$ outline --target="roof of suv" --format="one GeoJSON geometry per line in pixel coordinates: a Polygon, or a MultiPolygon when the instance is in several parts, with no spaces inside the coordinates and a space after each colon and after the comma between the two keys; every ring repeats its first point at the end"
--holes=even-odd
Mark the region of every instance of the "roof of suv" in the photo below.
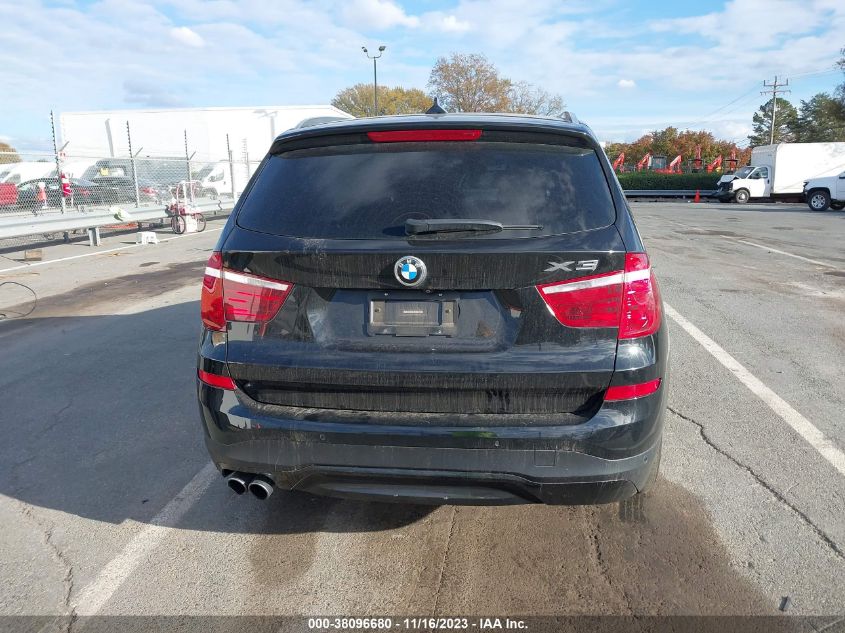
{"type": "Polygon", "coordinates": [[[560,118],[520,114],[498,113],[457,113],[453,114],[418,114],[386,116],[350,119],[311,126],[304,128],[288,130],[277,136],[271,149],[272,154],[277,144],[295,139],[332,134],[361,133],[373,130],[421,129],[430,128],[463,128],[474,125],[488,129],[495,129],[531,131],[568,132],[579,136],[593,138],[592,132],[589,127],[567,113],[569,120],[560,118]]]}

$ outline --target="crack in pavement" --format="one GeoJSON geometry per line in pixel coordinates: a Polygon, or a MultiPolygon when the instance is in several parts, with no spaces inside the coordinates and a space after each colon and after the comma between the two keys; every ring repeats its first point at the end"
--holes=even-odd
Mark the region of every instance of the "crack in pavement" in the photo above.
{"type": "MultiPolygon", "coordinates": [[[[831,622],[819,629],[815,629],[815,627],[812,627],[818,632],[816,633],[821,633],[830,629],[840,623],[845,622],[845,617],[842,617],[831,622]]],[[[812,624],[811,622],[811,626],[813,626],[812,624]]]]}
{"type": "Polygon", "coordinates": [[[451,513],[449,529],[446,546],[444,552],[437,584],[437,588],[434,603],[433,614],[436,615],[440,596],[443,585],[443,579],[449,551],[452,540],[455,523],[455,519],[457,512],[457,506],[451,506],[452,513],[451,513]]]}
{"type": "Polygon", "coordinates": [[[608,566],[602,553],[600,536],[601,532],[600,520],[597,519],[594,509],[591,513],[591,518],[594,519],[593,528],[588,536],[590,547],[590,556],[598,574],[608,588],[619,595],[625,603],[625,607],[627,611],[627,615],[634,615],[633,605],[630,597],[623,587],[617,586],[613,580],[608,566]]]}
{"type": "Polygon", "coordinates": [[[749,474],[753,479],[783,505],[794,512],[840,559],[845,560],[845,552],[819,527],[813,522],[807,514],[794,505],[781,493],[765,480],[751,468],[720,447],[715,444],[707,434],[703,424],[681,413],[671,407],[667,407],[668,411],[677,417],[694,425],[698,430],[700,436],[705,443],[715,451],[749,474]]]}
{"type": "MultiPolygon", "coordinates": [[[[62,415],[74,405],[75,398],[70,397],[68,403],[51,416],[54,419],[46,426],[37,431],[29,440],[35,443],[62,423],[62,415]]],[[[34,454],[24,459],[18,460],[11,464],[9,468],[9,477],[11,484],[10,491],[14,493],[19,493],[21,485],[19,482],[18,470],[25,465],[37,459],[40,455],[34,454]]]]}
{"type": "Polygon", "coordinates": [[[64,413],[70,409],[75,403],[76,398],[74,396],[70,396],[67,403],[54,413],[52,415],[52,422],[38,430],[30,439],[32,441],[37,441],[63,423],[62,417],[64,413]]]}
{"type": "Polygon", "coordinates": [[[70,633],[71,628],[76,618],[75,609],[71,607],[71,597],[74,586],[74,580],[73,565],[61,548],[53,541],[54,524],[47,525],[37,517],[32,507],[19,501],[15,500],[15,505],[22,516],[30,521],[42,534],[43,543],[51,553],[53,557],[66,572],[62,580],[64,590],[61,602],[61,607],[67,614],[68,619],[65,629],[66,633],[70,633]]]}

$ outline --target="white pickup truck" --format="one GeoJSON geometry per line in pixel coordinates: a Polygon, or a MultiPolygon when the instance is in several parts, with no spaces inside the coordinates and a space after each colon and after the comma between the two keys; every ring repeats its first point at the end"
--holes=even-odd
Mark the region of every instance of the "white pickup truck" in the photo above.
{"type": "Polygon", "coordinates": [[[830,208],[837,211],[845,208],[845,171],[836,176],[832,176],[816,178],[812,178],[804,183],[804,190],[808,206],[815,211],[824,211],[830,208]]]}
{"type": "Polygon", "coordinates": [[[752,199],[759,199],[805,201],[804,183],[812,179],[835,176],[845,170],[845,142],[826,143],[784,143],[754,147],[749,165],[732,174],[722,176],[717,183],[716,197],[723,201],[734,200],[739,203],[745,203],[752,199]]]}

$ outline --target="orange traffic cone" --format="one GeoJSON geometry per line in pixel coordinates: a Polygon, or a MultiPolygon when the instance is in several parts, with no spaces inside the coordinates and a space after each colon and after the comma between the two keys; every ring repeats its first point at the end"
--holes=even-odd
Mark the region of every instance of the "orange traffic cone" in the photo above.
{"type": "Polygon", "coordinates": [[[694,199],[694,203],[700,203],[700,190],[697,189],[695,195],[694,199]]]}

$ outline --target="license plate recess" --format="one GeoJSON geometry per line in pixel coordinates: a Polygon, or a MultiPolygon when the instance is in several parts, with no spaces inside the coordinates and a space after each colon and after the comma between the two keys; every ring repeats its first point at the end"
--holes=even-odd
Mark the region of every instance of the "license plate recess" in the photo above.
{"type": "Polygon", "coordinates": [[[381,297],[371,299],[369,309],[368,331],[370,335],[414,336],[453,336],[456,330],[457,310],[457,300],[439,297],[416,299],[381,297]]]}

